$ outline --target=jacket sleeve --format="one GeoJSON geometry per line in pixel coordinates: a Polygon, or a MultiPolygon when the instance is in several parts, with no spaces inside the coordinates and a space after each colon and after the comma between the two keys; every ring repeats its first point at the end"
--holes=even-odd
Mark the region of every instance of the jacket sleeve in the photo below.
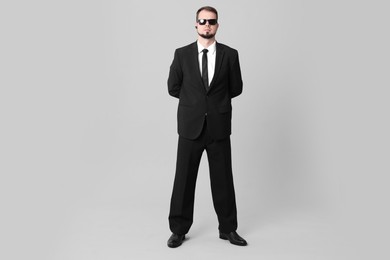
{"type": "Polygon", "coordinates": [[[229,87],[231,99],[241,94],[242,93],[243,85],[240,67],[239,61],[238,52],[235,53],[235,58],[232,64],[229,75],[229,87]]]}
{"type": "Polygon", "coordinates": [[[183,76],[180,63],[178,51],[177,49],[175,52],[173,61],[170,67],[169,75],[167,83],[168,85],[168,91],[170,95],[174,97],[179,98],[182,84],[183,76]]]}

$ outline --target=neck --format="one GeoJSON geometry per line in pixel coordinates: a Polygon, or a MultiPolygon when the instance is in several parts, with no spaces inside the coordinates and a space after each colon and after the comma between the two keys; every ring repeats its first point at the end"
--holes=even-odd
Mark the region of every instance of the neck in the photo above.
{"type": "Polygon", "coordinates": [[[215,37],[214,37],[210,39],[206,39],[200,36],[198,38],[199,43],[204,47],[207,48],[215,42],[215,37]]]}

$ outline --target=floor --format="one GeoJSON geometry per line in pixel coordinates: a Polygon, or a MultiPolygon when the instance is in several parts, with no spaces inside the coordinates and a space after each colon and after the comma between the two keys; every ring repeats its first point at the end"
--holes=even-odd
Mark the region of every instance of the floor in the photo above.
{"type": "Polygon", "coordinates": [[[243,215],[241,219],[242,224],[239,228],[238,233],[247,240],[249,245],[245,247],[238,247],[218,238],[215,216],[206,211],[198,214],[195,222],[182,246],[175,249],[168,248],[165,243],[170,235],[165,215],[166,211],[162,206],[154,206],[154,214],[142,214],[147,212],[146,208],[136,208],[131,212],[124,204],[108,207],[90,207],[73,213],[57,231],[57,236],[47,259],[58,260],[70,259],[75,260],[126,259],[257,259],[290,259],[308,260],[319,259],[348,259],[345,241],[335,231],[329,221],[313,214],[298,212],[275,216],[269,215],[260,221],[255,221],[248,216],[243,215]]]}

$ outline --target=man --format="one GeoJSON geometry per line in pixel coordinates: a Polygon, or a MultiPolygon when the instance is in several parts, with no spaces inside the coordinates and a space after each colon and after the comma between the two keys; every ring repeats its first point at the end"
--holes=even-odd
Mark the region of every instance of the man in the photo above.
{"type": "Polygon", "coordinates": [[[206,150],[208,156],[213,203],[219,221],[219,237],[236,245],[244,246],[248,243],[236,233],[237,225],[237,219],[235,195],[232,174],[230,136],[231,132],[231,99],[241,94],[242,90],[242,79],[237,51],[225,45],[216,42],[215,37],[219,26],[217,9],[207,6],[199,9],[196,15],[196,28],[198,35],[198,40],[190,45],[177,49],[169,72],[168,85],[169,94],[179,99],[178,114],[178,131],[179,137],[176,170],[170,207],[169,223],[172,234],[167,243],[169,247],[173,248],[181,245],[193,222],[194,193],[199,164],[203,151],[206,150]]]}

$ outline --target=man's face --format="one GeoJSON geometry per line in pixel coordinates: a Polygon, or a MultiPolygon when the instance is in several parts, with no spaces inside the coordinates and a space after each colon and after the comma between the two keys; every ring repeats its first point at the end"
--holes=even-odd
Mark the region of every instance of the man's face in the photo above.
{"type": "Polygon", "coordinates": [[[210,24],[207,20],[206,24],[203,25],[199,23],[199,20],[202,20],[217,19],[217,17],[215,13],[206,10],[202,10],[198,15],[198,20],[196,23],[197,30],[198,34],[199,35],[204,38],[209,39],[213,38],[215,36],[219,26],[218,22],[214,25],[210,25],[210,24]]]}

